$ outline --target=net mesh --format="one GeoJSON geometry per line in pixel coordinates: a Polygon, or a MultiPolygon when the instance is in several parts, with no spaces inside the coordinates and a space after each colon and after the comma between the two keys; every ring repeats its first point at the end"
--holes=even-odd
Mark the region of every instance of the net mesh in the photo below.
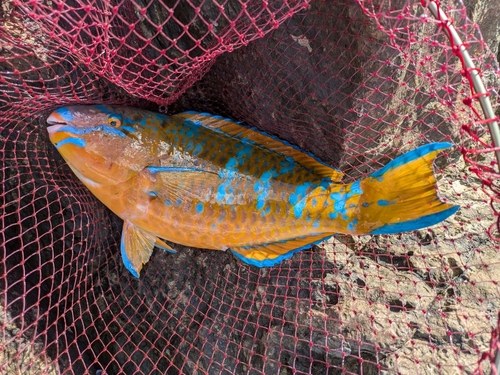
{"type": "MultiPolygon", "coordinates": [[[[490,373],[498,340],[500,260],[498,237],[499,182],[491,141],[459,53],[446,36],[446,25],[435,19],[420,2],[409,0],[268,1],[256,2],[238,0],[28,1],[2,2],[0,10],[0,180],[0,374],[285,374],[490,373]],[[234,118],[293,143],[346,173],[346,181],[353,181],[380,168],[395,157],[424,143],[446,141],[457,146],[436,161],[436,171],[442,198],[462,207],[456,215],[432,228],[391,236],[339,236],[299,253],[275,267],[260,269],[242,264],[229,254],[176,246],[176,256],[156,250],[138,280],[123,268],[118,247],[122,222],[92,196],[67,167],[47,138],[45,119],[53,108],[69,104],[118,103],[170,113],[188,109],[215,113],[234,118]]],[[[487,85],[492,101],[496,104],[499,73],[497,62],[461,2],[449,0],[439,2],[466,44],[487,85]]]]}

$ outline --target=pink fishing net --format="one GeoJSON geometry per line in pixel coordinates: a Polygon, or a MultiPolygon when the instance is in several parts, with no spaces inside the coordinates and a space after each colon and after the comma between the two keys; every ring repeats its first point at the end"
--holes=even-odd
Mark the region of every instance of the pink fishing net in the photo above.
{"type": "MultiPolygon", "coordinates": [[[[102,0],[42,1],[13,1],[0,4],[0,257],[0,374],[428,374],[489,373],[494,362],[500,304],[500,264],[498,223],[499,201],[498,170],[488,129],[460,53],[447,37],[445,24],[435,19],[422,2],[410,0],[262,1],[222,0],[106,1],[102,0]],[[452,142],[457,146],[439,158],[435,168],[442,198],[462,207],[455,216],[432,228],[391,236],[339,236],[297,254],[276,267],[260,269],[240,263],[231,254],[176,246],[177,255],[156,250],[138,280],[123,268],[118,247],[122,223],[79,182],[47,139],[45,119],[54,108],[72,104],[119,103],[169,113],[188,109],[211,112],[237,119],[293,143],[346,173],[347,182],[367,175],[403,153],[428,142],[452,142]]],[[[499,72],[497,63],[460,1],[447,0],[438,4],[451,19],[484,79],[492,102],[496,104],[499,72]]]]}

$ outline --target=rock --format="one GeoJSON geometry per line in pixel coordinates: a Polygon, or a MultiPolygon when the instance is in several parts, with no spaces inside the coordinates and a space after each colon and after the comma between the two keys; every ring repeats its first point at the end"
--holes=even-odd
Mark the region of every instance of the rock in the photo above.
{"type": "Polygon", "coordinates": [[[48,356],[45,350],[44,343],[33,336],[34,329],[19,329],[11,315],[1,303],[0,305],[0,323],[2,339],[0,349],[0,375],[11,375],[15,374],[32,375],[37,375],[43,373],[49,375],[56,375],[61,373],[56,361],[48,356]]]}
{"type": "MultiPolygon", "coordinates": [[[[339,306],[340,316],[342,323],[342,334],[350,341],[353,352],[359,348],[366,351],[373,351],[374,345],[386,350],[399,350],[412,336],[416,326],[424,324],[424,317],[420,312],[426,310],[433,300],[433,294],[432,289],[415,276],[398,274],[388,268],[378,265],[370,260],[361,260],[353,267],[349,267],[348,278],[344,272],[344,282],[339,281],[340,288],[345,291],[339,306]],[[353,278],[361,279],[364,283],[350,288],[343,283],[349,283],[353,278]],[[355,344],[358,339],[362,344],[355,344]]],[[[377,355],[374,351],[372,354],[377,355]]]]}
{"type": "MultiPolygon", "coordinates": [[[[390,370],[386,370],[381,373],[385,375],[394,374],[408,375],[417,373],[424,375],[432,375],[436,374],[447,375],[451,375],[470,374],[476,369],[478,353],[468,351],[462,352],[453,345],[442,345],[438,346],[431,343],[417,340],[409,340],[406,346],[397,352],[389,352],[384,362],[390,370]]],[[[489,364],[485,364],[483,369],[484,373],[489,373],[490,369],[489,364]]]]}
{"type": "Polygon", "coordinates": [[[464,2],[467,9],[467,14],[472,20],[478,24],[483,38],[488,45],[495,56],[499,57],[500,37],[500,3],[495,0],[468,0],[464,2]]]}

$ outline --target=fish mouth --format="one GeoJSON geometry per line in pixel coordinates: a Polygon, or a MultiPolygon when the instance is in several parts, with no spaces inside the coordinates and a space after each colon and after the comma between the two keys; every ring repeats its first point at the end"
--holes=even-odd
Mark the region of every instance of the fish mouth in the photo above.
{"type": "Polygon", "coordinates": [[[47,123],[52,124],[46,128],[49,135],[50,140],[56,147],[58,149],[63,146],[69,144],[83,148],[87,145],[84,139],[79,137],[68,130],[68,125],[65,121],[60,121],[58,117],[51,118],[52,114],[47,120],[47,123]]]}
{"type": "Polygon", "coordinates": [[[86,145],[86,141],[82,138],[78,137],[78,135],[73,133],[69,128],[73,128],[68,125],[67,118],[71,118],[71,114],[67,111],[61,114],[61,109],[55,111],[50,114],[46,121],[50,125],[46,128],[49,135],[50,140],[59,151],[62,146],[69,145],[76,146],[83,149],[86,145]]]}
{"type": "Polygon", "coordinates": [[[49,116],[46,121],[50,126],[46,127],[48,132],[51,136],[58,132],[63,127],[68,125],[67,121],[56,111],[53,111],[49,116]]]}
{"type": "Polygon", "coordinates": [[[53,111],[49,116],[46,121],[49,125],[68,125],[67,121],[61,116],[61,114],[56,111],[53,111]]]}
{"type": "Polygon", "coordinates": [[[68,124],[62,123],[60,124],[56,124],[49,126],[46,128],[49,134],[52,135],[56,133],[63,127],[67,125],[68,124]]]}

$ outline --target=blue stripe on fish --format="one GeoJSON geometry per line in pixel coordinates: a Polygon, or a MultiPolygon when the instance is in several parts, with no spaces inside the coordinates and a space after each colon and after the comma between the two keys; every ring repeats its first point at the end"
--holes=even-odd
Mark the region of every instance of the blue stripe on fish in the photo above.
{"type": "Polygon", "coordinates": [[[217,190],[216,201],[219,203],[223,203],[221,202],[225,199],[226,191],[225,192],[226,185],[227,184],[224,183],[220,184],[217,190]]]}
{"type": "Polygon", "coordinates": [[[111,114],[115,114],[115,112],[109,109],[104,105],[95,105],[95,108],[104,113],[109,115],[111,114]]]}
{"type": "Polygon", "coordinates": [[[203,150],[203,148],[202,144],[198,143],[195,146],[194,151],[193,149],[193,154],[194,156],[198,156],[203,150]]]}
{"type": "Polygon", "coordinates": [[[189,139],[198,137],[199,140],[200,135],[199,131],[201,127],[201,123],[198,123],[198,121],[194,121],[187,119],[185,119],[183,123],[178,125],[177,132],[182,135],[186,135],[184,136],[189,139]]]}
{"type": "Polygon", "coordinates": [[[357,219],[353,219],[352,221],[348,223],[348,227],[347,227],[349,231],[355,231],[356,229],[357,223],[358,225],[358,221],[357,219]]]}
{"type": "Polygon", "coordinates": [[[459,208],[459,206],[455,206],[440,212],[422,217],[417,219],[411,220],[404,222],[391,224],[387,224],[373,231],[368,234],[398,234],[396,233],[411,231],[434,225],[444,220],[456,212],[459,208]]]}
{"type": "Polygon", "coordinates": [[[230,205],[234,203],[235,198],[233,189],[231,188],[229,188],[228,191],[228,195],[226,197],[226,204],[230,205]]]}
{"type": "MultiPolygon", "coordinates": [[[[295,190],[297,194],[301,196],[305,196],[307,192],[307,191],[313,184],[309,182],[305,182],[300,185],[297,186],[295,190]]],[[[314,188],[318,185],[314,185],[313,188],[314,188]]]]}
{"type": "Polygon", "coordinates": [[[246,162],[253,152],[253,150],[251,146],[247,144],[244,144],[242,148],[241,148],[236,152],[236,156],[240,162],[240,164],[244,164],[246,162]]]}
{"type": "Polygon", "coordinates": [[[130,133],[132,133],[136,131],[136,129],[130,126],[126,125],[121,125],[120,129],[122,129],[130,133]]]}
{"type": "Polygon", "coordinates": [[[261,210],[266,204],[267,203],[265,199],[260,195],[257,196],[257,201],[256,208],[257,210],[261,210]]]}
{"type": "Polygon", "coordinates": [[[279,172],[281,174],[286,174],[290,173],[294,170],[297,165],[292,158],[288,157],[287,156],[286,160],[282,161],[279,162],[280,167],[279,172]]]}
{"type": "Polygon", "coordinates": [[[347,194],[346,197],[346,199],[350,198],[355,195],[361,195],[363,192],[360,186],[360,180],[358,180],[351,185],[350,190],[347,194]]]}
{"type": "Polygon", "coordinates": [[[74,117],[71,111],[69,110],[65,107],[61,107],[54,111],[57,113],[67,122],[71,122],[74,117]]]}
{"type": "Polygon", "coordinates": [[[105,133],[112,135],[116,135],[120,137],[125,138],[126,136],[126,134],[119,129],[111,127],[112,126],[102,125],[100,126],[103,128],[99,129],[105,133]]]}
{"type": "Polygon", "coordinates": [[[300,203],[299,201],[304,198],[306,194],[308,189],[310,188],[312,184],[310,182],[306,182],[302,184],[297,186],[296,187],[294,192],[290,194],[289,201],[290,204],[293,205],[300,203]]]}
{"type": "Polygon", "coordinates": [[[174,254],[178,253],[177,252],[177,251],[173,249],[169,249],[164,247],[157,244],[155,244],[155,247],[159,248],[160,250],[174,254]]]}
{"type": "Polygon", "coordinates": [[[330,195],[330,199],[334,201],[337,201],[342,199],[343,195],[340,193],[331,193],[330,195]]]}
{"type": "Polygon", "coordinates": [[[234,170],[238,165],[238,160],[236,158],[232,157],[228,160],[228,161],[225,166],[226,169],[230,170],[234,170]]]}
{"type": "Polygon", "coordinates": [[[385,200],[378,200],[377,203],[380,206],[388,206],[396,203],[397,202],[385,200]]]}
{"type": "Polygon", "coordinates": [[[149,167],[145,167],[152,173],[171,172],[198,172],[213,173],[204,170],[192,168],[184,167],[165,167],[147,166],[149,167]]]}
{"type": "Polygon", "coordinates": [[[345,209],[345,200],[341,199],[343,200],[339,200],[334,203],[334,207],[335,211],[340,213],[344,213],[345,209]]]}
{"type": "Polygon", "coordinates": [[[94,132],[101,131],[105,133],[113,135],[117,135],[123,138],[127,137],[123,132],[118,129],[111,127],[107,125],[100,125],[92,127],[84,128],[80,128],[68,125],[59,128],[58,132],[68,132],[73,134],[82,135],[94,132]]]}
{"type": "Polygon", "coordinates": [[[306,205],[306,201],[307,200],[303,199],[302,200],[295,204],[293,208],[294,212],[294,215],[296,219],[300,219],[302,216],[304,212],[303,212],[306,205]]]}
{"type": "Polygon", "coordinates": [[[202,121],[188,119],[184,119],[184,121],[183,121],[185,125],[190,126],[200,127],[204,125],[200,122],[202,121]]]}
{"type": "Polygon", "coordinates": [[[127,269],[134,277],[139,278],[139,274],[137,273],[127,255],[125,247],[124,234],[125,236],[125,230],[122,230],[122,234],[121,238],[120,249],[121,254],[123,263],[124,265],[127,269]]]}
{"type": "Polygon", "coordinates": [[[271,178],[277,175],[277,173],[274,169],[270,169],[272,170],[267,171],[262,174],[260,178],[263,182],[267,182],[271,180],[271,178]]]}
{"type": "Polygon", "coordinates": [[[257,202],[256,206],[257,210],[263,209],[267,202],[267,197],[269,196],[271,184],[270,182],[271,178],[278,174],[274,169],[262,173],[260,179],[255,182],[254,187],[254,191],[257,195],[257,202]]]}
{"type": "Polygon", "coordinates": [[[84,139],[78,138],[69,137],[55,144],[55,147],[59,149],[62,146],[68,144],[73,144],[79,147],[80,147],[84,148],[86,145],[86,143],[84,139]]]}

